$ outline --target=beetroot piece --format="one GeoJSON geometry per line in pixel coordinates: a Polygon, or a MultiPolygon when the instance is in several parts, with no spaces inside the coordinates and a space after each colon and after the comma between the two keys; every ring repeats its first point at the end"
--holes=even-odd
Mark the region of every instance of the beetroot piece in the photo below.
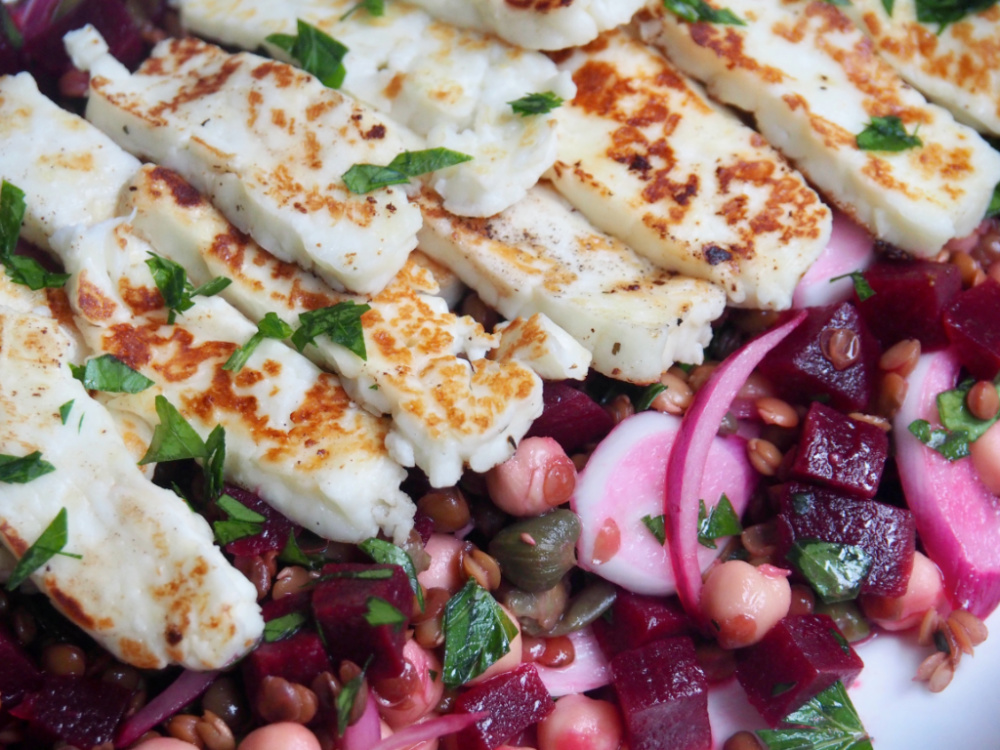
{"type": "Polygon", "coordinates": [[[290,533],[295,527],[293,523],[278,511],[273,508],[256,494],[232,485],[226,485],[223,491],[249,509],[265,517],[266,521],[262,525],[262,531],[258,534],[230,542],[225,548],[226,552],[239,556],[251,556],[260,555],[270,551],[282,550],[287,542],[290,533]]]}
{"type": "Polygon", "coordinates": [[[854,303],[869,329],[884,349],[903,339],[919,339],[924,352],[946,347],[949,343],[942,322],[944,309],[961,291],[961,278],[957,265],[924,261],[879,261],[862,274],[875,294],[862,302],[855,293],[854,303]]]}
{"type": "Polygon", "coordinates": [[[42,685],[41,674],[10,632],[4,627],[0,625],[0,707],[8,709],[18,704],[27,693],[37,691],[42,685]]]}
{"type": "Polygon", "coordinates": [[[459,696],[455,703],[454,712],[468,714],[486,711],[491,715],[457,734],[457,746],[463,750],[493,750],[527,729],[549,714],[554,709],[554,703],[539,676],[534,664],[527,663],[507,672],[502,673],[474,686],[459,696]]]}
{"type": "Polygon", "coordinates": [[[759,370],[768,378],[783,397],[795,401],[828,398],[831,405],[843,411],[867,411],[874,393],[880,347],[852,304],[846,302],[839,305],[809,309],[807,318],[760,362],[759,370]],[[838,370],[827,354],[839,338],[849,337],[851,333],[856,337],[857,358],[853,363],[838,370]]]}
{"type": "Polygon", "coordinates": [[[801,615],[786,617],[777,623],[759,643],[737,652],[737,678],[752,704],[772,727],[776,727],[784,717],[839,680],[847,688],[863,668],[863,663],[837,628],[833,620],[828,615],[801,615]]]}
{"type": "Polygon", "coordinates": [[[617,693],[624,717],[630,750],[706,750],[713,746],[707,708],[708,686],[705,674],[697,662],[693,640],[688,637],[676,637],[652,642],[639,648],[622,652],[611,660],[612,683],[617,693]]]}
{"type": "Polygon", "coordinates": [[[676,596],[663,597],[643,596],[618,587],[611,613],[612,624],[600,618],[592,624],[603,654],[609,659],[621,652],[639,647],[656,640],[682,635],[688,635],[694,633],[694,626],[676,596]]]}
{"type": "Polygon", "coordinates": [[[614,422],[608,413],[584,392],[565,383],[549,381],[544,384],[543,396],[544,408],[542,415],[532,424],[527,436],[551,437],[556,440],[568,454],[575,452],[585,444],[595,442],[604,437],[614,427],[614,422]]]}
{"type": "Polygon", "coordinates": [[[265,677],[272,676],[280,677],[293,683],[310,686],[314,678],[321,673],[334,671],[321,639],[315,631],[302,630],[284,639],[271,643],[262,643],[244,659],[242,666],[244,679],[251,706],[256,710],[258,692],[261,683],[265,677]]]}
{"type": "Polygon", "coordinates": [[[876,501],[850,497],[829,489],[792,483],[783,486],[780,497],[780,512],[777,517],[779,538],[778,553],[785,556],[795,541],[810,539],[859,546],[871,557],[872,565],[861,586],[861,593],[895,597],[904,594],[912,568],[915,548],[916,526],[913,515],[909,510],[884,504],[876,501]]]}
{"type": "Polygon", "coordinates": [[[888,454],[888,438],[885,432],[872,424],[853,419],[814,401],[803,423],[799,445],[789,465],[789,476],[807,482],[825,485],[867,498],[875,496],[888,454]]]}
{"type": "Polygon", "coordinates": [[[959,359],[972,375],[978,379],[993,380],[1000,370],[1000,283],[992,279],[988,280],[963,292],[947,308],[944,315],[944,323],[947,334],[957,351],[959,359]]]}
{"type": "Polygon", "coordinates": [[[313,612],[323,634],[331,658],[337,665],[343,660],[350,660],[362,667],[372,657],[368,673],[373,678],[395,677],[401,674],[405,666],[403,655],[405,635],[413,605],[413,592],[406,574],[401,567],[395,565],[329,564],[323,568],[320,581],[315,587],[312,600],[313,612]],[[406,621],[393,625],[371,625],[365,618],[369,610],[368,600],[373,597],[385,601],[397,609],[404,617],[406,621]],[[377,571],[390,571],[387,578],[363,578],[358,575],[378,575],[377,571]]]}
{"type": "Polygon", "coordinates": [[[87,748],[102,745],[113,741],[117,728],[130,704],[132,693],[119,685],[88,677],[61,676],[44,674],[41,689],[27,695],[20,704],[11,710],[11,714],[28,722],[30,735],[38,743],[52,744],[58,739],[76,747],[87,748]]]}

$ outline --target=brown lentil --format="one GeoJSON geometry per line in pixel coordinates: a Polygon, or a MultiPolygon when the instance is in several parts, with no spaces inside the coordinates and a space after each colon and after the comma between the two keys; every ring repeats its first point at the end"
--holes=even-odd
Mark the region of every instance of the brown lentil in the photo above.
{"type": "Polygon", "coordinates": [[[733,735],[726,740],[723,746],[722,750],[762,750],[762,746],[755,734],[749,731],[743,730],[733,735]]]}
{"type": "Polygon", "coordinates": [[[277,676],[269,675],[261,681],[256,703],[257,710],[261,717],[272,723],[288,721],[305,724],[313,719],[318,709],[318,700],[316,694],[306,686],[286,680],[277,676]]]}
{"type": "Polygon", "coordinates": [[[288,566],[279,571],[271,590],[271,598],[277,600],[298,593],[302,593],[309,584],[319,576],[315,573],[300,566],[288,566]]]}
{"type": "Polygon", "coordinates": [[[476,293],[472,292],[467,295],[463,300],[461,304],[461,313],[472,318],[481,325],[488,331],[492,331],[495,326],[500,319],[498,313],[486,304],[476,293]]]}
{"type": "Polygon", "coordinates": [[[879,359],[879,369],[888,372],[895,372],[904,377],[912,373],[918,362],[921,354],[921,345],[918,339],[904,339],[894,344],[885,351],[879,359]]]}
{"type": "Polygon", "coordinates": [[[963,285],[967,287],[972,285],[976,270],[980,270],[980,266],[969,253],[963,252],[953,252],[950,257],[950,262],[957,267],[961,276],[963,285]]]}
{"type": "Polygon", "coordinates": [[[705,363],[694,368],[689,374],[687,382],[690,387],[696,392],[701,389],[718,367],[718,363],[705,363]]]}
{"type": "Polygon", "coordinates": [[[969,391],[966,398],[967,406],[974,417],[981,420],[989,420],[996,416],[1000,408],[1000,397],[994,384],[987,380],[980,380],[975,383],[969,391]]]}
{"type": "Polygon", "coordinates": [[[892,423],[884,417],[858,412],[852,412],[847,415],[853,419],[866,423],[879,428],[884,432],[890,432],[892,429],[892,423]]]}
{"type": "Polygon", "coordinates": [[[424,597],[424,608],[422,612],[414,614],[412,620],[415,624],[421,622],[438,617],[442,615],[445,607],[450,598],[450,594],[447,589],[440,587],[434,587],[426,589],[424,597]]]}
{"type": "Polygon", "coordinates": [[[972,281],[971,286],[975,287],[985,282],[989,278],[986,272],[981,268],[977,268],[973,277],[972,281]]]}
{"type": "Polygon", "coordinates": [[[928,682],[928,688],[933,693],[937,693],[943,691],[950,683],[954,676],[954,667],[950,660],[945,659],[934,671],[928,682]]]}
{"type": "Polygon", "coordinates": [[[417,502],[417,508],[434,522],[434,530],[440,533],[452,533],[461,529],[470,522],[471,514],[469,505],[462,491],[457,486],[433,490],[422,496],[417,502]]]}
{"type": "Polygon", "coordinates": [[[415,667],[408,659],[404,659],[404,670],[399,676],[373,680],[372,687],[385,704],[392,706],[398,704],[407,698],[417,693],[420,688],[420,678],[415,667]]]}
{"type": "Polygon", "coordinates": [[[541,655],[534,659],[545,667],[558,668],[567,666],[573,662],[575,658],[575,649],[572,641],[566,636],[559,636],[545,639],[545,648],[541,655]]]}
{"type": "Polygon", "coordinates": [[[522,657],[524,661],[536,662],[545,653],[546,647],[546,639],[522,634],[522,657]]]}
{"type": "Polygon", "coordinates": [[[461,557],[461,568],[468,579],[475,579],[478,584],[488,591],[494,591],[501,583],[501,572],[499,564],[492,556],[476,548],[462,552],[461,557]]]}
{"type": "MultiPolygon", "coordinates": [[[[354,725],[362,716],[366,707],[367,697],[367,680],[363,679],[362,684],[356,695],[350,714],[348,725],[354,725]]],[[[346,660],[341,663],[338,673],[341,681],[345,685],[357,676],[362,674],[362,669],[356,664],[350,661],[346,660]]]]}
{"type": "Polygon", "coordinates": [[[877,410],[880,415],[890,419],[896,415],[901,407],[906,396],[908,388],[908,382],[899,374],[895,372],[888,372],[883,375],[880,382],[877,404],[877,410]]]}
{"type": "Polygon", "coordinates": [[[805,615],[813,613],[815,606],[815,595],[813,591],[810,587],[800,584],[793,584],[791,587],[791,600],[788,615],[805,615]]]}
{"type": "Polygon", "coordinates": [[[414,629],[414,640],[422,647],[429,650],[436,648],[444,643],[443,622],[441,617],[439,616],[415,624],[414,629]]]}
{"type": "Polygon", "coordinates": [[[201,718],[188,714],[177,714],[165,723],[165,728],[169,736],[196,746],[200,750],[205,750],[205,744],[197,732],[196,727],[201,718]]]}
{"type": "Polygon", "coordinates": [[[661,375],[660,382],[666,389],[658,394],[653,400],[651,408],[657,411],[675,415],[680,415],[689,407],[693,398],[693,390],[686,382],[668,371],[661,375]]]}
{"type": "Polygon", "coordinates": [[[836,370],[841,371],[855,364],[860,357],[861,353],[860,339],[852,330],[843,328],[833,328],[823,331],[820,337],[820,344],[823,355],[833,366],[836,370]]]}
{"type": "Polygon", "coordinates": [[[738,431],[739,427],[738,421],[731,411],[727,411],[722,420],[717,434],[724,437],[735,434],[738,431]]]}
{"type": "Polygon", "coordinates": [[[735,653],[731,650],[722,648],[717,642],[710,641],[703,643],[699,643],[696,647],[696,660],[703,670],[709,683],[718,683],[732,677],[736,669],[735,653]]]}
{"type": "Polygon", "coordinates": [[[33,616],[28,610],[23,607],[16,607],[12,615],[12,626],[15,635],[21,645],[28,645],[34,641],[37,635],[37,624],[33,616]]]}
{"type": "Polygon", "coordinates": [[[617,424],[635,413],[634,405],[629,397],[624,394],[620,394],[611,399],[604,407],[607,412],[612,419],[614,424],[617,424]]]}
{"type": "Polygon", "coordinates": [[[49,646],[44,649],[41,656],[41,664],[43,671],[60,676],[83,676],[86,672],[86,657],[84,651],[80,647],[66,643],[57,643],[49,646]]]}
{"type": "Polygon", "coordinates": [[[205,711],[204,716],[195,726],[195,731],[204,744],[206,750],[235,750],[236,744],[232,731],[222,719],[210,711],[205,711]]]}
{"type": "Polygon", "coordinates": [[[968,635],[970,641],[973,646],[977,646],[984,642],[988,636],[988,629],[981,619],[964,609],[960,609],[952,612],[949,616],[949,622],[953,622],[961,625],[968,635]]]}
{"type": "Polygon", "coordinates": [[[666,372],[686,383],[688,382],[690,373],[678,365],[672,365],[666,372]]]}
{"type": "Polygon", "coordinates": [[[203,696],[201,703],[203,710],[208,711],[217,716],[233,730],[237,730],[245,725],[249,717],[241,690],[232,678],[224,675],[215,680],[203,696]]]}
{"type": "Polygon", "coordinates": [[[258,601],[263,600],[269,593],[274,573],[260,554],[253,556],[236,556],[233,562],[234,566],[253,584],[257,592],[258,601]]]}
{"type": "Polygon", "coordinates": [[[781,463],[783,456],[777,447],[771,442],[757,438],[752,438],[747,444],[747,453],[750,463],[757,472],[765,476],[774,476],[781,463]]]}
{"type": "Polygon", "coordinates": [[[755,400],[755,406],[762,421],[766,424],[786,428],[796,428],[799,423],[799,417],[797,412],[790,404],[776,397],[762,397],[755,400]]]}

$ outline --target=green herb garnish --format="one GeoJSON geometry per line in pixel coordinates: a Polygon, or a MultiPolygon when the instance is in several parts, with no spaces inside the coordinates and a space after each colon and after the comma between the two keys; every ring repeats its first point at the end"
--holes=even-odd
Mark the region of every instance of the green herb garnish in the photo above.
{"type": "Polygon", "coordinates": [[[653,516],[647,515],[643,516],[641,520],[646,527],[653,535],[661,545],[665,544],[666,539],[665,520],[665,515],[662,514],[657,516],[653,516]]]}
{"type": "Polygon", "coordinates": [[[891,115],[884,117],[873,117],[863,131],[856,136],[857,147],[862,150],[896,152],[922,146],[922,142],[915,132],[911,134],[907,134],[899,117],[891,115]]]}
{"type": "Polygon", "coordinates": [[[367,623],[373,627],[384,626],[391,626],[398,631],[408,622],[408,618],[397,608],[389,602],[377,597],[371,596],[366,601],[367,610],[364,616],[367,623]]]}
{"type": "Polygon", "coordinates": [[[769,750],[872,750],[871,739],[865,730],[855,709],[842,683],[838,681],[782,720],[782,725],[789,728],[770,730],[758,730],[757,734],[769,750]]]}
{"type": "Polygon", "coordinates": [[[209,297],[219,293],[231,283],[230,278],[218,277],[196,288],[187,278],[185,269],[175,262],[152,253],[148,253],[149,257],[146,261],[155,283],[163,298],[166,306],[169,310],[168,323],[173,324],[177,314],[182,314],[194,305],[193,297],[200,296],[209,297]]]}
{"type": "Polygon", "coordinates": [[[83,383],[85,389],[113,393],[126,393],[133,394],[141,392],[154,385],[153,381],[133,369],[111,354],[105,354],[101,356],[90,359],[83,366],[69,365],[73,377],[83,383]]]}
{"type": "Polygon", "coordinates": [[[40,451],[35,451],[25,456],[19,457],[0,453],[0,483],[17,484],[25,484],[41,476],[55,471],[55,467],[42,459],[40,451]]]}
{"type": "Polygon", "coordinates": [[[18,237],[26,208],[25,193],[19,188],[4,180],[0,186],[0,261],[5,266],[7,275],[16,283],[24,285],[35,291],[45,288],[61,288],[69,278],[69,274],[49,272],[35,260],[29,257],[15,254],[18,237]]]}
{"type": "Polygon", "coordinates": [[[636,412],[644,411],[650,409],[653,402],[659,394],[667,390],[667,387],[661,383],[653,383],[642,390],[633,403],[636,412]]]}
{"type": "Polygon", "coordinates": [[[62,424],[65,425],[71,412],[73,405],[75,400],[70,400],[62,404],[59,408],[59,413],[62,424]]]}
{"type": "Polygon", "coordinates": [[[340,17],[341,21],[345,20],[354,13],[359,10],[363,9],[370,15],[374,17],[380,17],[384,15],[384,0],[361,0],[340,17]]]}
{"type": "Polygon", "coordinates": [[[306,616],[299,612],[293,612],[284,616],[276,618],[267,622],[264,627],[263,635],[265,642],[270,643],[280,641],[292,635],[296,632],[304,625],[307,620],[306,616]]]}
{"type": "Polygon", "coordinates": [[[864,301],[875,295],[875,292],[869,284],[861,271],[854,271],[847,274],[837,276],[830,279],[830,283],[846,278],[851,278],[856,293],[860,301],[864,301]]]}
{"type": "Polygon", "coordinates": [[[280,340],[290,337],[292,333],[292,327],[279,318],[275,312],[268,312],[257,325],[257,332],[253,334],[246,344],[236,350],[227,360],[222,369],[238,373],[246,364],[253,352],[265,338],[280,340]]]}
{"type": "Polygon", "coordinates": [[[835,543],[817,540],[797,540],[786,555],[787,559],[805,577],[825,604],[851,600],[856,598],[862,584],[872,565],[872,558],[863,548],[853,545],[835,543]]]}
{"type": "Polygon", "coordinates": [[[718,9],[711,6],[703,0],[664,0],[664,7],[686,21],[691,23],[700,22],[706,22],[727,25],[733,25],[746,26],[745,22],[728,9],[718,9]]]}
{"type": "Polygon", "coordinates": [[[984,217],[985,218],[993,218],[1000,215],[1000,183],[994,189],[984,217]]]}
{"type": "Polygon", "coordinates": [[[361,319],[362,315],[370,309],[370,305],[354,303],[351,299],[332,306],[302,313],[299,315],[300,327],[291,335],[291,341],[298,351],[302,352],[307,344],[313,343],[317,336],[326,335],[335,343],[345,347],[365,361],[367,356],[361,319]]]}
{"type": "Polygon", "coordinates": [[[722,494],[718,503],[709,512],[703,499],[699,499],[698,541],[701,545],[711,549],[717,549],[714,539],[740,534],[743,530],[739,518],[727,496],[722,494]]]}
{"type": "MultiPolygon", "coordinates": [[[[972,380],[966,380],[953,389],[940,393],[937,397],[937,404],[940,421],[944,427],[954,433],[962,432],[970,443],[975,441],[995,423],[1000,419],[1000,413],[989,419],[983,420],[976,418],[968,408],[967,399],[969,393],[976,381],[972,380]]],[[[994,385],[1000,396],[1000,388],[994,385]]]]}
{"type": "Polygon", "coordinates": [[[205,442],[206,452],[203,468],[206,484],[206,491],[210,499],[221,495],[224,484],[224,466],[226,453],[225,438],[225,431],[222,425],[216,425],[205,442]]]}
{"type": "Polygon", "coordinates": [[[910,432],[928,447],[936,451],[950,461],[955,461],[970,456],[969,441],[967,434],[961,430],[954,432],[944,429],[931,427],[930,423],[922,419],[912,421],[908,426],[910,432]]]}
{"type": "Polygon", "coordinates": [[[292,565],[298,565],[306,568],[313,569],[320,566],[325,562],[321,555],[312,556],[308,555],[302,550],[297,541],[294,530],[290,530],[288,537],[284,546],[278,557],[279,561],[292,565]]]}
{"type": "Polygon", "coordinates": [[[507,102],[512,108],[513,112],[523,117],[549,113],[563,104],[564,100],[551,91],[528,94],[516,100],[507,102]]]}
{"type": "Polygon", "coordinates": [[[445,608],[443,624],[445,639],[444,650],[443,681],[446,686],[454,688],[464,684],[484,671],[509,651],[511,640],[517,635],[517,630],[489,592],[470,579],[461,590],[450,599],[445,608]]]}
{"type": "Polygon", "coordinates": [[[193,458],[207,458],[208,451],[204,441],[172,404],[163,395],[157,395],[155,401],[155,406],[160,422],[154,429],[152,440],[146,453],[138,464],[143,465],[155,462],[165,462],[193,458]]]}
{"type": "Polygon", "coordinates": [[[81,555],[63,552],[68,539],[68,514],[66,508],[62,508],[48,526],[20,559],[11,574],[6,585],[6,591],[13,591],[26,579],[33,573],[48,562],[53,556],[60,555],[77,559],[82,559],[81,555]]]}
{"type": "Polygon", "coordinates": [[[883,6],[886,12],[890,17],[893,15],[894,5],[894,0],[882,0],[883,6]]]}
{"type": "Polygon", "coordinates": [[[968,15],[983,11],[995,5],[998,0],[916,0],[917,20],[923,23],[936,23],[940,25],[938,30],[939,34],[949,25],[958,21],[968,15]]]}
{"type": "Polygon", "coordinates": [[[415,566],[409,554],[401,548],[389,542],[372,537],[361,542],[358,547],[376,563],[398,565],[403,569],[407,576],[412,590],[417,598],[419,607],[423,611],[424,603],[422,589],[419,583],[415,566]]]}
{"type": "Polygon", "coordinates": [[[358,698],[365,676],[368,664],[366,663],[365,668],[356,676],[347,682],[336,697],[335,702],[337,717],[338,736],[343,736],[349,725],[354,705],[358,698]]]}
{"type": "Polygon", "coordinates": [[[226,520],[215,521],[212,525],[216,540],[220,546],[224,546],[234,541],[259,534],[263,529],[263,524],[267,519],[262,515],[248,508],[231,496],[224,494],[217,499],[216,504],[227,516],[226,520]]]}
{"type": "Polygon", "coordinates": [[[319,29],[299,19],[297,23],[297,35],[271,34],[265,40],[286,52],[298,64],[300,68],[316,77],[324,86],[337,90],[342,84],[346,76],[346,68],[342,61],[350,49],[319,29]]]}
{"type": "Polygon", "coordinates": [[[399,154],[386,166],[367,164],[354,164],[342,177],[349,190],[356,194],[365,194],[379,188],[400,184],[409,184],[410,178],[472,160],[470,156],[441,147],[419,151],[406,151],[399,154]]]}

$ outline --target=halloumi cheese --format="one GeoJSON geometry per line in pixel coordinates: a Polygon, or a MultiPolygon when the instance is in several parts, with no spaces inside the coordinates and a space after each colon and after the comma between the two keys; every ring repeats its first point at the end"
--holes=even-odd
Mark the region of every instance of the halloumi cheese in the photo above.
{"type": "Polygon", "coordinates": [[[527,197],[497,216],[486,219],[459,218],[446,211],[437,197],[425,190],[420,199],[425,221],[420,234],[420,249],[455,271],[486,302],[510,320],[542,312],[592,353],[592,367],[610,377],[640,383],[651,383],[675,362],[700,363],[711,336],[711,322],[722,314],[727,299],[723,290],[710,282],[687,278],[659,269],[618,240],[597,230],[547,184],[539,184],[527,197]]]}
{"type": "Polygon", "coordinates": [[[441,146],[473,156],[472,160],[434,174],[430,181],[453,213],[474,216],[491,216],[520,199],[554,161],[557,136],[555,114],[519,117],[508,103],[526,95],[550,91],[563,98],[573,97],[572,83],[542,54],[515,48],[491,36],[442,23],[410,3],[397,0],[385,3],[384,13],[376,18],[360,7],[344,19],[344,14],[357,6],[356,0],[179,0],[183,26],[200,35],[254,51],[264,45],[277,56],[284,53],[264,41],[270,33],[295,34],[298,19],[319,28],[349,48],[344,60],[347,74],[341,87],[346,93],[383,112],[427,139],[429,147],[441,146]]]}
{"type": "Polygon", "coordinates": [[[0,177],[33,196],[31,210],[27,213],[22,229],[22,237],[43,248],[48,246],[48,237],[61,226],[95,223],[113,217],[121,187],[131,178],[140,165],[137,159],[120,148],[108,137],[81,118],[61,108],[40,93],[34,80],[28,72],[13,76],[0,76],[0,177]]]}
{"type": "Polygon", "coordinates": [[[154,381],[158,386],[129,397],[127,408],[156,425],[155,395],[164,395],[204,439],[219,424],[226,431],[225,475],[233,482],[253,490],[294,522],[328,539],[355,543],[383,531],[398,541],[404,539],[412,525],[414,505],[399,487],[406,473],[385,451],[389,420],[377,418],[353,404],[335,376],[322,371],[292,349],[270,338],[261,342],[239,373],[222,369],[231,354],[256,332],[256,326],[221,298],[194,297],[195,305],[168,325],[162,298],[144,261],[155,249],[139,237],[124,220],[114,220],[91,227],[61,232],[52,241],[72,278],[69,293],[81,333],[94,352],[111,354],[154,381]]]}
{"type": "Polygon", "coordinates": [[[931,104],[905,83],[875,51],[872,43],[835,5],[819,0],[728,0],[724,5],[745,22],[745,26],[686,22],[664,8],[651,6],[637,15],[643,37],[664,49],[677,66],[707,83],[708,90],[719,99],[753,113],[760,131],[774,147],[782,151],[833,203],[880,239],[918,256],[935,256],[949,239],[967,235],[982,219],[995,186],[1000,180],[1000,156],[973,130],[956,122],[946,110],[931,104]],[[861,150],[855,139],[877,117],[898,117],[908,135],[916,133],[923,145],[901,151],[861,150]]]}
{"type": "Polygon", "coordinates": [[[884,0],[852,0],[841,8],[872,39],[879,54],[893,65],[902,78],[919,90],[930,100],[950,110],[957,120],[1000,137],[1000,6],[995,5],[966,17],[941,29],[940,24],[918,21],[916,0],[896,0],[891,4],[892,14],[887,13],[884,0]]]}
{"type": "Polygon", "coordinates": [[[196,670],[218,669],[230,664],[254,646],[264,630],[255,587],[223,557],[204,518],[190,510],[180,497],[145,480],[119,437],[108,413],[70,373],[67,356],[73,345],[49,319],[6,310],[0,311],[0,453],[22,457],[38,450],[54,470],[25,484],[5,484],[0,497],[0,540],[18,557],[23,556],[62,509],[66,509],[68,534],[64,552],[82,555],[81,560],[56,555],[30,575],[56,608],[118,658],[145,670],[177,664],[196,670]],[[59,408],[72,401],[69,420],[62,420],[59,408]]]}
{"type": "MultiPolygon", "coordinates": [[[[314,271],[338,287],[366,293],[379,291],[400,268],[415,244],[421,216],[400,188],[386,187],[361,196],[349,192],[341,176],[355,163],[385,164],[418,142],[413,135],[289,65],[247,53],[233,54],[190,37],[162,41],[134,75],[108,54],[93,57],[86,117],[127,150],[175,169],[209,196],[233,223],[280,257],[314,271]]],[[[84,30],[69,35],[71,49],[97,32],[84,30]]]]}
{"type": "Polygon", "coordinates": [[[498,324],[494,330],[501,335],[500,345],[490,353],[491,359],[502,362],[514,360],[529,366],[541,377],[548,380],[563,380],[567,379],[582,380],[587,376],[593,355],[543,313],[536,313],[527,318],[518,318],[498,324]]]}
{"type": "Polygon", "coordinates": [[[361,297],[337,293],[313,276],[275,258],[237,231],[185,181],[165,168],[145,167],[123,196],[122,212],[133,215],[132,223],[158,251],[187,267],[196,285],[222,275],[233,281],[221,294],[250,318],[258,321],[271,311],[296,328],[301,313],[350,301],[371,306],[361,320],[367,355],[364,359],[323,335],[303,351],[318,364],[340,374],[342,385],[355,401],[376,414],[388,414],[393,417],[386,442],[392,456],[405,466],[420,466],[434,487],[457,484],[466,463],[480,473],[505,460],[542,410],[541,381],[525,366],[516,362],[497,363],[483,357],[497,345],[497,337],[488,334],[471,318],[450,313],[444,300],[436,296],[437,282],[425,268],[410,262],[377,296],[361,297]]]}
{"type": "Polygon", "coordinates": [[[726,290],[731,305],[770,309],[788,309],[796,283],[826,246],[831,230],[831,213],[803,178],[755,133],[734,115],[711,103],[700,86],[644,45],[617,31],[607,33],[585,48],[560,56],[560,68],[572,74],[577,87],[577,97],[559,111],[562,128],[558,160],[550,173],[553,185],[599,228],[618,237],[660,267],[717,283],[726,290]]]}
{"type": "Polygon", "coordinates": [[[603,32],[628,22],[637,11],[646,4],[646,0],[528,0],[412,0],[443,21],[496,34],[509,42],[529,49],[558,50],[587,44],[603,32]]]}

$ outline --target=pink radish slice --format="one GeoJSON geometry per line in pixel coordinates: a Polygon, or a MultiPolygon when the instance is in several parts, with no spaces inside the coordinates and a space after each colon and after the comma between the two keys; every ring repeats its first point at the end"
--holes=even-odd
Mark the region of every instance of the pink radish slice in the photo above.
{"type": "Polygon", "coordinates": [[[368,689],[364,713],[355,724],[348,726],[343,735],[341,746],[342,750],[369,750],[381,741],[381,726],[376,701],[372,691],[368,689]]]}
{"type": "Polygon", "coordinates": [[[601,687],[609,683],[610,675],[608,662],[600,648],[591,628],[588,627],[572,633],[568,636],[573,643],[575,654],[573,662],[568,666],[560,668],[551,668],[536,663],[538,674],[551,696],[556,697],[583,692],[601,687]]]}
{"type": "Polygon", "coordinates": [[[874,260],[874,241],[867,231],[839,212],[834,211],[831,237],[827,246],[799,282],[793,296],[793,307],[797,309],[835,304],[851,298],[853,287],[850,277],[830,282],[834,278],[867,268],[874,260]]]}
{"type": "Polygon", "coordinates": [[[478,712],[469,714],[451,714],[417,723],[395,733],[375,744],[366,746],[363,750],[401,750],[412,746],[420,742],[432,740],[460,731],[469,727],[488,716],[488,712],[478,712]]]}
{"type": "Polygon", "coordinates": [[[123,724],[115,741],[115,747],[128,747],[148,731],[199,698],[219,675],[218,671],[202,672],[186,669],[170,686],[138,711],[123,724]]]}
{"type": "Polygon", "coordinates": [[[686,611],[700,621],[699,599],[702,583],[701,547],[697,538],[699,498],[705,497],[703,486],[705,482],[724,477],[726,469],[711,458],[711,449],[719,439],[717,435],[720,424],[740,388],[765,355],[797,327],[806,316],[806,312],[800,312],[791,319],[749,342],[721,363],[704,386],[699,390],[684,417],[674,448],[671,452],[666,474],[670,481],[666,482],[665,506],[670,554],[677,585],[677,592],[686,611]]]}
{"type": "MultiPolygon", "coordinates": [[[[660,544],[642,520],[644,516],[656,517],[663,514],[663,499],[669,476],[675,485],[678,474],[667,472],[668,461],[682,424],[680,418],[648,410],[624,420],[598,445],[578,479],[570,506],[581,518],[582,532],[577,547],[579,566],[636,593],[651,595],[666,595],[676,591],[674,571],[671,566],[669,547],[660,544]],[[607,562],[594,563],[599,532],[611,519],[620,533],[621,547],[607,562]]],[[[734,436],[725,438],[717,437],[705,446],[714,468],[696,488],[695,517],[699,498],[705,499],[707,507],[713,507],[725,492],[738,515],[743,513],[757,478],[747,460],[744,438],[734,436]]],[[[719,551],[698,545],[699,573],[715,559],[719,551]]]]}
{"type": "Polygon", "coordinates": [[[918,533],[929,556],[940,568],[945,580],[945,585],[954,603],[983,618],[990,614],[1000,601],[1000,500],[981,483],[970,458],[951,462],[921,443],[907,428],[917,418],[938,425],[936,398],[939,393],[955,387],[961,366],[952,349],[922,356],[915,370],[910,376],[908,393],[894,421],[893,432],[900,478],[909,507],[915,517],[918,533]]]}

